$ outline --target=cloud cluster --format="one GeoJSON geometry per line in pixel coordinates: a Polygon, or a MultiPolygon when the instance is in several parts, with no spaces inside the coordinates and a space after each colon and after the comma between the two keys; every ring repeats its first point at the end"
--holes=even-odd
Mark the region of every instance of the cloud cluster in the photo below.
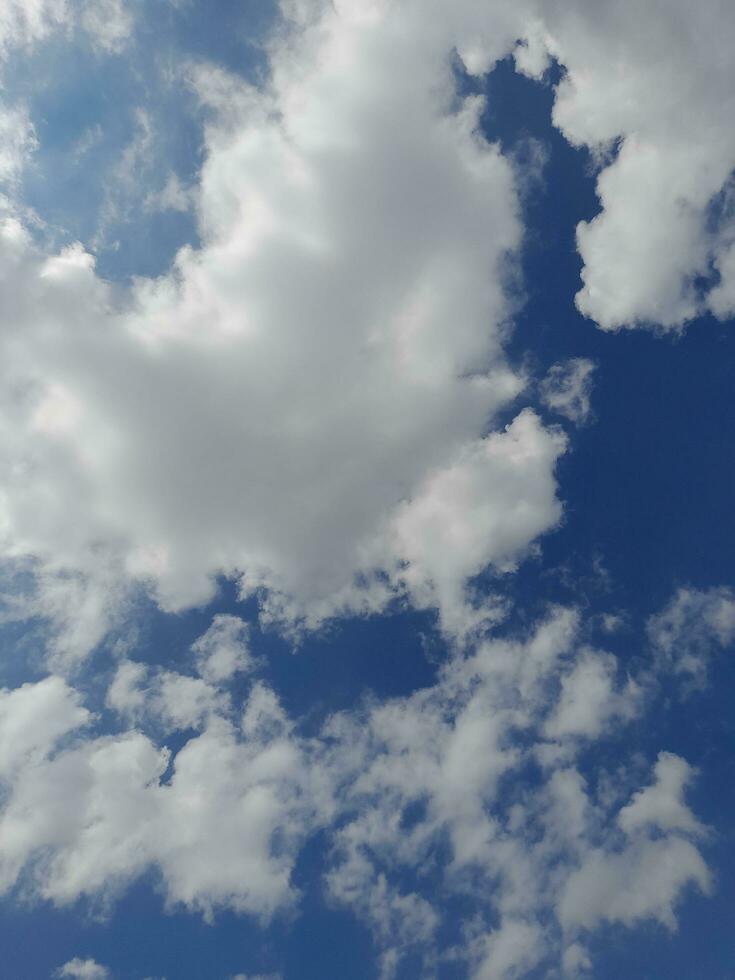
{"type": "MultiPolygon", "coordinates": [[[[379,949],[382,976],[393,977],[407,953],[420,956],[427,977],[445,957],[463,959],[471,977],[508,980],[541,964],[563,966],[568,976],[580,976],[589,960],[585,938],[606,921],[631,926],[649,918],[673,929],[677,904],[688,887],[708,892],[711,878],[697,843],[708,833],[686,805],[685,793],[695,773],[681,757],[662,751],[649,777],[641,767],[601,769],[592,750],[646,710],[643,689],[609,653],[587,644],[577,611],[557,607],[526,635],[488,638],[445,662],[434,685],[402,698],[366,703],[329,717],[318,733],[306,738],[261,677],[251,681],[242,705],[203,679],[123,661],[108,690],[108,703],[123,715],[123,726],[101,734],[80,693],[56,675],[1,694],[0,751],[3,807],[0,813],[0,886],[63,905],[85,898],[106,903],[146,870],[156,869],[166,902],[212,917],[224,908],[266,921],[298,900],[290,875],[306,838],[323,829],[330,849],[324,880],[329,901],[348,907],[371,928],[379,949]],[[446,949],[439,937],[450,895],[461,895],[470,908],[459,945],[446,949]],[[164,744],[176,729],[187,732],[183,746],[173,755],[164,744]]],[[[193,648],[201,651],[224,626],[220,620],[193,648]]]]}
{"type": "Polygon", "coordinates": [[[402,593],[439,608],[448,629],[467,629],[475,614],[463,618],[466,579],[492,563],[506,570],[560,517],[552,469],[565,441],[527,409],[504,431],[487,433],[495,415],[518,395],[524,384],[505,364],[501,345],[511,304],[505,284],[508,263],[521,238],[512,165],[477,133],[481,100],[457,102],[450,53],[470,31],[472,18],[446,14],[434,27],[419,27],[413,6],[394,18],[377,6],[371,18],[344,4],[280,36],[271,50],[272,78],[258,90],[210,66],[195,70],[190,82],[211,112],[198,204],[202,248],[181,250],[170,273],[120,294],[96,276],[92,257],[79,245],[47,257],[11,213],[0,228],[0,278],[12,287],[2,331],[4,389],[13,393],[2,414],[2,548],[4,556],[35,570],[39,590],[29,611],[62,615],[59,654],[73,656],[99,641],[126,586],[146,584],[166,610],[207,602],[217,574],[240,576],[243,591],[267,588],[280,618],[313,624],[334,613],[378,608],[402,593]],[[72,637],[54,595],[82,591],[86,612],[72,637]]]}
{"type": "Polygon", "coordinates": [[[577,976],[587,961],[583,937],[604,922],[631,924],[650,918],[672,927],[675,904],[687,884],[708,891],[710,876],[694,841],[705,832],[686,806],[683,793],[692,773],[684,760],[663,752],[655,765],[652,783],[631,797],[624,777],[587,768],[590,748],[640,713],[644,705],[640,686],[622,676],[614,657],[580,643],[578,618],[571,610],[557,610],[525,640],[483,642],[470,656],[448,663],[435,687],[398,700],[376,705],[364,715],[335,718],[331,730],[352,769],[345,800],[352,817],[336,832],[328,884],[333,900],[349,905],[370,924],[383,949],[383,975],[391,977],[400,958],[408,952],[423,954],[426,976],[440,952],[438,933],[442,907],[435,895],[454,892],[475,899],[476,918],[468,923],[462,945],[473,977],[497,980],[524,975],[541,964],[566,963],[568,976],[577,976]],[[415,885],[409,892],[403,883],[408,875],[415,885]]]}
{"type": "MultiPolygon", "coordinates": [[[[591,754],[646,709],[647,686],[626,675],[615,656],[587,642],[577,612],[558,608],[524,636],[490,632],[502,613],[497,598],[472,588],[480,572],[509,573],[563,517],[554,472],[568,438],[523,402],[527,379],[508,364],[504,349],[516,304],[517,262],[523,239],[517,165],[479,133],[483,100],[457,94],[457,57],[476,76],[513,51],[518,69],[542,81],[551,57],[563,67],[552,120],[572,143],[593,150],[602,211],[577,229],[583,281],[578,308],[605,329],[648,323],[674,329],[703,310],[732,313],[735,276],[730,176],[735,159],[731,54],[735,17],[721,5],[540,0],[507,3],[285,0],[268,50],[269,74],[257,88],[211,64],[187,65],[186,82],[207,112],[202,172],[196,189],[169,182],[148,208],[196,206],[200,244],[182,249],[162,277],[112,285],[98,276],[93,255],[78,243],[51,254],[38,244],[18,202],[0,201],[0,555],[7,580],[2,619],[44,618],[54,624],[48,677],[0,692],[0,887],[61,904],[110,901],[132,881],[153,869],[166,902],[212,917],[225,908],[266,921],[298,903],[291,872],[306,839],[319,828],[331,844],[325,890],[370,926],[388,979],[409,953],[420,957],[427,978],[445,955],[462,961],[476,980],[510,980],[543,966],[577,977],[592,968],[587,936],[605,923],[672,925],[685,890],[711,888],[701,846],[708,833],[685,802],[694,773],[683,758],[662,751],[649,773],[601,769],[591,754]],[[100,721],[71,669],[128,616],[141,589],[169,612],[208,602],[222,574],[259,598],[262,620],[294,633],[338,615],[379,612],[398,599],[438,612],[440,626],[456,643],[433,685],[404,697],[352,707],[307,738],[260,675],[243,621],[220,615],[191,649],[190,669],[152,666],[120,653],[100,721]],[[449,951],[439,942],[449,895],[472,907],[449,951]]],[[[735,636],[735,601],[728,590],[683,590],[648,626],[658,666],[702,680],[710,653],[735,636]]],[[[101,51],[117,52],[133,26],[121,1],[0,3],[0,51],[23,48],[74,22],[101,51]]],[[[576,424],[589,418],[592,364],[578,359],[554,365],[537,392],[546,407],[576,424]]],[[[36,138],[29,114],[17,106],[1,125],[0,175],[10,187],[36,138]]],[[[146,114],[120,174],[133,173],[149,144],[146,114]]],[[[62,967],[61,976],[105,976],[95,961],[76,959],[62,967]]]]}
{"type": "MultiPolygon", "coordinates": [[[[457,97],[451,54],[457,51],[468,71],[480,74],[513,49],[520,69],[540,77],[550,55],[566,68],[556,93],[553,121],[573,143],[591,146],[601,159],[601,214],[578,232],[585,284],[578,305],[604,327],[647,321],[676,326],[700,309],[696,283],[711,261],[725,269],[725,225],[704,221],[735,157],[723,121],[730,105],[731,73],[699,49],[728,41],[729,20],[705,11],[692,31],[687,7],[675,18],[652,8],[633,18],[625,0],[604,7],[531,0],[512,6],[438,5],[429,18],[417,4],[343,3],[286,4],[269,48],[270,76],[258,89],[210,64],[190,68],[187,81],[209,113],[197,203],[201,246],[180,250],[169,273],[119,291],[98,278],[92,257],[80,245],[46,256],[9,205],[0,233],[0,278],[8,292],[0,344],[2,355],[2,555],[38,577],[27,613],[60,619],[59,655],[81,655],[105,635],[127,590],[144,585],[167,610],[208,601],[218,574],[239,578],[244,593],[265,590],[266,617],[292,627],[316,625],[333,614],[379,610],[398,596],[438,608],[447,631],[464,634],[493,613],[478,609],[466,583],[484,567],[511,568],[560,517],[552,470],[564,441],[526,409],[505,432],[492,432],[493,420],[521,393],[525,381],[504,362],[503,342],[514,303],[509,268],[522,240],[514,164],[477,132],[482,99],[457,97]],[[78,622],[65,623],[63,595],[83,595],[78,622]],[[616,139],[620,145],[612,162],[604,154],[616,139]]],[[[553,370],[541,393],[550,407],[579,422],[588,414],[590,366],[579,360],[553,370]]],[[[31,43],[70,13],[64,4],[27,8],[10,4],[5,23],[6,44],[31,43]]],[[[129,16],[117,0],[108,6],[86,5],[79,16],[109,49],[129,30],[129,16]]]]}
{"type": "Polygon", "coordinates": [[[328,800],[311,781],[320,775],[305,767],[302,747],[290,735],[290,726],[271,690],[255,685],[238,718],[211,710],[206,718],[183,714],[175,691],[154,718],[160,730],[206,726],[190,738],[175,757],[138,729],[126,729],[118,735],[90,735],[81,730],[91,718],[79,705],[78,695],[56,676],[3,694],[0,711],[4,733],[20,733],[4,751],[0,857],[0,890],[17,886],[56,904],[68,904],[86,896],[105,903],[148,868],[157,868],[167,900],[209,916],[222,906],[266,920],[278,909],[290,906],[296,897],[289,878],[297,850],[328,800]]]}

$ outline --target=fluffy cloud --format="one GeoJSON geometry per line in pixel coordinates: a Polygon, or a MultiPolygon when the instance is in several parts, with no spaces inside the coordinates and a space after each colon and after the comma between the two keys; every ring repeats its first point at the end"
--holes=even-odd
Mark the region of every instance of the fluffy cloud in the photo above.
{"type": "MultiPolygon", "coordinates": [[[[573,143],[591,146],[604,167],[597,182],[603,211],[577,235],[585,266],[578,306],[605,328],[648,321],[675,327],[702,308],[697,283],[713,261],[723,278],[713,295],[713,309],[726,311],[732,236],[723,217],[714,232],[705,219],[735,162],[728,121],[733,97],[728,61],[710,54],[729,44],[733,19],[708,8],[695,14],[686,5],[633,11],[629,0],[604,5],[527,0],[510,8],[436,5],[431,17],[417,6],[282,4],[282,25],[269,46],[270,80],[257,90],[209,65],[190,71],[190,84],[210,113],[197,204],[202,247],[181,250],[169,274],[118,294],[95,275],[92,257],[77,245],[51,257],[39,252],[15,216],[7,214],[0,244],[0,277],[13,296],[2,322],[3,386],[12,396],[2,409],[2,554],[11,561],[35,561],[39,585],[35,608],[54,618],[52,594],[71,583],[87,591],[90,618],[76,631],[63,621],[60,653],[72,656],[94,645],[110,626],[116,603],[103,598],[145,582],[168,610],[207,601],[218,573],[240,577],[245,592],[267,587],[270,615],[309,625],[341,612],[379,609],[406,589],[416,601],[436,603],[451,630],[474,624],[466,579],[490,562],[512,563],[559,518],[552,477],[559,437],[519,415],[507,439],[527,438],[537,452],[508,500],[506,474],[488,462],[502,436],[486,436],[496,412],[519,394],[523,381],[509,370],[501,353],[510,304],[506,268],[522,237],[512,163],[477,134],[481,100],[457,100],[449,55],[456,50],[470,72],[481,73],[515,47],[518,68],[540,78],[551,55],[566,68],[556,92],[553,121],[573,143]],[[458,527],[448,494],[469,493],[476,529],[458,527]],[[421,516],[437,508],[447,521],[440,543],[421,516]],[[438,563],[436,543],[451,550],[438,563]]],[[[4,4],[0,33],[6,47],[38,41],[73,14],[65,3],[4,4]]],[[[543,395],[550,406],[579,420],[587,413],[588,364],[553,369],[543,395]]],[[[115,48],[131,28],[127,7],[113,1],[83,5],[73,16],[107,48],[115,48]]]]}
{"type": "MultiPolygon", "coordinates": [[[[213,718],[228,711],[230,702],[225,687],[237,672],[251,672],[259,662],[249,654],[248,643],[249,627],[237,616],[220,614],[215,616],[209,628],[191,647],[197,671],[202,676],[196,677],[127,659],[121,661],[107,690],[106,705],[128,722],[138,725],[148,723],[169,732],[190,729],[201,729],[213,718]]],[[[264,710],[259,686],[255,686],[250,704],[242,722],[246,729],[254,712],[264,710]]],[[[275,702],[269,710],[276,710],[275,702]]]]}
{"type": "Polygon", "coordinates": [[[110,974],[108,969],[90,958],[83,960],[81,958],[75,957],[57,970],[54,976],[58,978],[71,978],[71,980],[109,980],[110,974]]]}
{"type": "Polygon", "coordinates": [[[33,734],[13,740],[14,764],[5,766],[2,813],[0,817],[0,889],[13,888],[22,872],[28,889],[58,905],[73,902],[84,896],[108,899],[151,866],[160,873],[168,900],[210,916],[222,906],[266,919],[295,899],[289,876],[299,846],[317,818],[317,809],[329,806],[329,796],[310,783],[320,776],[305,769],[302,746],[292,736],[276,698],[256,686],[241,721],[221,713],[210,717],[205,729],[186,743],[174,758],[139,731],[77,739],[67,745],[62,736],[88,721],[62,680],[51,678],[6,694],[0,706],[0,723],[5,732],[22,732],[35,726],[33,734]],[[48,720],[49,703],[56,699],[55,716],[48,720]]]}
{"type": "Polygon", "coordinates": [[[718,648],[723,649],[731,645],[735,639],[735,595],[730,588],[721,587],[703,591],[689,588],[680,588],[663,610],[651,617],[648,622],[648,636],[654,650],[667,666],[677,674],[686,677],[695,684],[701,686],[706,678],[709,661],[718,648]]]}
{"type": "Polygon", "coordinates": [[[91,719],[90,713],[82,706],[79,695],[60,678],[51,676],[35,684],[27,683],[14,690],[0,690],[0,778],[8,779],[18,770],[45,758],[55,744],[69,734],[86,725],[91,719]]]}
{"type": "Polygon", "coordinates": [[[418,955],[428,973],[446,954],[464,961],[473,978],[509,979],[544,963],[580,973],[588,958],[579,936],[606,921],[632,925],[649,918],[673,927],[676,903],[687,886],[709,891],[711,878],[698,846],[707,832],[689,809],[684,796],[695,773],[682,758],[662,751],[649,784],[637,790],[623,771],[601,773],[585,754],[598,741],[611,738],[645,706],[638,686],[621,676],[613,657],[583,644],[584,626],[575,610],[555,609],[527,635],[487,638],[445,662],[434,685],[403,698],[368,703],[328,718],[320,732],[306,739],[267,683],[253,681],[239,706],[200,679],[123,661],[108,690],[108,702],[137,727],[101,734],[77,691],[54,675],[0,696],[0,887],[65,905],[86,898],[108,903],[133,880],[154,868],[168,905],[181,905],[210,919],[225,908],[265,921],[298,901],[291,874],[302,844],[319,828],[331,846],[325,880],[329,900],[352,909],[374,932],[383,977],[393,978],[406,954],[418,955]],[[436,897],[458,892],[471,904],[462,948],[442,951],[438,938],[444,912],[436,897]],[[193,729],[174,756],[160,740],[174,728],[193,729]],[[191,683],[208,690],[207,705],[188,694],[191,683]]]}
{"type": "Polygon", "coordinates": [[[615,675],[618,667],[614,657],[593,651],[586,651],[571,670],[562,676],[560,697],[553,714],[546,723],[545,732],[549,737],[557,739],[567,736],[584,736],[593,737],[599,735],[614,718],[629,719],[636,713],[639,689],[631,679],[619,693],[615,689],[615,675]]]}
{"type": "Polygon", "coordinates": [[[694,841],[703,831],[682,798],[692,773],[683,759],[663,752],[656,765],[653,784],[631,797],[625,782],[610,795],[597,771],[585,776],[585,747],[608,736],[643,709],[639,686],[617,677],[615,658],[580,645],[580,622],[572,610],[556,610],[524,640],[488,640],[444,667],[437,685],[407,697],[372,706],[364,715],[336,717],[326,732],[342,746],[331,765],[347,767],[343,807],[350,817],[334,834],[333,864],[326,879],[333,899],[350,906],[370,925],[383,948],[383,973],[389,977],[407,952],[422,954],[427,973],[438,952],[436,894],[455,890],[474,898],[477,918],[468,921],[464,946],[453,954],[469,961],[471,976],[495,980],[523,975],[542,963],[561,963],[569,976],[583,971],[589,956],[573,936],[606,920],[633,924],[648,918],[672,924],[675,905],[686,885],[709,890],[709,874],[694,841]],[[628,901],[629,890],[638,890],[636,902],[628,901]]]}
{"type": "MultiPolygon", "coordinates": [[[[479,572],[511,572],[562,515],[553,471],[566,437],[519,403],[526,381],[508,367],[503,350],[515,302],[511,271],[523,235],[513,163],[478,134],[482,100],[457,98],[452,58],[479,75],[513,49],[519,69],[539,77],[553,55],[566,69],[556,93],[554,121],[571,142],[593,148],[602,213],[577,231],[584,268],[578,307],[605,328],[651,322],[674,328],[708,305],[720,316],[730,310],[733,251],[726,183],[735,160],[729,65],[732,16],[675,6],[530,0],[497,5],[306,1],[282,4],[283,20],[269,47],[270,75],[259,89],[208,64],[188,69],[187,82],[208,113],[200,184],[185,196],[196,204],[201,244],[181,250],[165,276],[115,287],[97,276],[93,256],[78,244],[47,255],[12,203],[5,201],[0,229],[0,487],[0,555],[28,591],[5,596],[9,616],[52,620],[52,669],[67,672],[118,623],[141,588],[169,611],[207,602],[222,574],[261,600],[263,619],[297,631],[339,614],[379,611],[398,598],[438,611],[444,632],[461,639],[428,689],[333,716],[314,738],[305,738],[266,682],[250,680],[245,704],[236,705],[223,685],[254,670],[245,623],[220,615],[190,651],[198,677],[121,658],[105,700],[122,727],[105,732],[68,679],[56,675],[0,693],[0,891],[20,890],[58,904],[107,899],[153,869],[167,901],[211,917],[226,908],[266,921],[299,899],[291,875],[304,840],[319,827],[332,845],[325,885],[332,901],[350,907],[373,930],[386,979],[414,952],[429,973],[439,958],[437,895],[460,894],[474,908],[456,956],[482,980],[509,980],[544,964],[573,976],[590,966],[583,934],[604,923],[673,922],[685,888],[710,889],[700,825],[684,799],[693,771],[677,755],[660,754],[650,784],[637,790],[626,775],[599,772],[586,753],[645,709],[643,691],[610,654],[586,644],[576,612],[557,609],[525,636],[488,635],[499,605],[472,590],[479,572]],[[707,299],[699,282],[713,266],[722,278],[707,299]],[[172,755],[163,736],[184,731],[183,746],[172,755]]],[[[731,594],[684,591],[650,625],[651,642],[678,672],[700,676],[712,648],[729,644],[735,629],[731,594]]],[[[71,15],[65,3],[0,5],[0,47],[36,42],[71,15]]],[[[540,390],[547,407],[580,423],[589,413],[590,362],[555,365],[540,390]]],[[[116,51],[132,25],[122,4],[80,4],[73,16],[107,51],[116,51]]],[[[11,179],[33,141],[31,122],[21,112],[0,173],[11,179]]],[[[146,115],[139,115],[140,132],[118,173],[133,172],[147,152],[146,115]]],[[[179,187],[167,183],[155,206],[184,206],[179,187]]],[[[93,961],[72,960],[67,970],[97,969],[93,961]]]]}
{"type": "MultiPolygon", "coordinates": [[[[482,100],[456,97],[450,54],[456,49],[470,72],[483,72],[524,38],[516,53],[519,68],[538,76],[551,54],[567,69],[555,95],[554,121],[572,142],[592,146],[604,165],[598,184],[603,212],[578,232],[585,279],[579,307],[606,327],[645,321],[675,326],[700,309],[694,282],[718,247],[702,220],[735,160],[725,126],[731,75],[699,49],[727,39],[730,20],[697,13],[697,31],[688,29],[689,7],[677,19],[652,8],[632,17],[627,0],[598,8],[529,0],[510,9],[461,3],[426,14],[415,5],[283,4],[281,28],[269,46],[271,75],[259,89],[206,64],[191,69],[188,81],[209,113],[197,206],[201,247],[182,249],[168,274],[118,292],[95,276],[93,259],[79,245],[45,256],[10,212],[0,242],[0,278],[12,293],[2,330],[3,387],[12,394],[2,408],[2,553],[8,561],[36,564],[38,590],[29,608],[59,621],[58,655],[71,658],[94,646],[113,623],[120,596],[142,584],[169,610],[207,601],[219,573],[239,578],[244,592],[261,591],[267,619],[309,627],[337,613],[375,611],[400,595],[439,608],[446,629],[464,633],[494,612],[476,608],[467,581],[489,564],[508,569],[560,518],[552,471],[564,443],[526,410],[504,433],[492,432],[493,419],[524,387],[502,357],[504,334],[513,303],[506,290],[508,262],[523,238],[512,163],[477,133],[482,100]],[[54,596],[69,588],[85,591],[85,613],[72,625],[54,596]],[[622,145],[611,163],[602,152],[616,138],[622,145]],[[693,80],[686,64],[710,66],[693,80]]],[[[550,407],[580,421],[588,412],[589,364],[578,360],[553,369],[541,393],[550,407]]],[[[24,8],[10,4],[6,19],[7,44],[42,38],[47,25],[68,15],[65,5],[24,8]]],[[[129,27],[124,7],[84,6],[81,20],[115,30],[98,43],[113,47],[129,27]]]]}
{"type": "Polygon", "coordinates": [[[196,657],[199,672],[205,680],[215,684],[231,679],[237,672],[248,672],[254,668],[256,661],[250,654],[248,642],[249,630],[247,623],[235,616],[222,614],[215,616],[208,630],[193,644],[192,649],[196,657]]]}
{"type": "MultiPolygon", "coordinates": [[[[217,574],[240,575],[244,591],[266,587],[283,598],[281,613],[313,623],[337,612],[380,607],[406,589],[438,604],[451,628],[460,625],[466,579],[494,561],[508,568],[559,516],[552,469],[564,442],[526,411],[504,433],[486,434],[496,412],[519,394],[523,382],[506,367],[501,348],[510,305],[504,285],[509,258],[521,238],[512,164],[477,134],[481,101],[470,98],[457,107],[449,54],[474,33],[474,16],[442,15],[439,25],[421,27],[412,6],[394,15],[375,6],[371,20],[347,3],[281,35],[271,49],[272,79],[264,89],[253,89],[213,68],[199,67],[190,82],[211,113],[198,201],[202,248],[181,250],[170,274],[119,295],[95,275],[92,257],[77,245],[50,257],[39,252],[18,220],[7,217],[0,240],[0,276],[14,285],[3,325],[4,381],[14,397],[3,413],[3,555],[15,561],[35,560],[40,588],[35,608],[48,608],[57,583],[83,583],[96,615],[72,642],[67,627],[57,645],[70,657],[94,643],[109,621],[110,582],[148,584],[166,610],[205,602],[217,574]],[[447,525],[442,542],[422,515],[436,509],[447,525]],[[466,496],[473,517],[457,513],[466,496]]],[[[502,54],[501,36],[486,44],[489,57],[502,54]]]]}
{"type": "Polygon", "coordinates": [[[735,84],[727,53],[735,37],[735,17],[730,7],[712,3],[696,10],[682,0],[658,0],[642,9],[631,0],[572,4],[541,0],[535,5],[539,16],[527,34],[528,42],[516,55],[519,68],[539,78],[553,55],[567,70],[557,89],[552,119],[572,144],[588,146],[603,166],[597,184],[602,213],[578,227],[578,248],[584,264],[577,308],[606,329],[643,324],[677,328],[709,307],[720,316],[729,313],[731,218],[720,199],[735,165],[735,140],[729,122],[735,103],[735,84]],[[708,298],[697,280],[707,280],[713,261],[723,282],[708,298]]]}
{"type": "Polygon", "coordinates": [[[125,660],[119,666],[108,691],[107,705],[127,720],[139,723],[147,717],[163,726],[166,731],[171,731],[202,728],[206,722],[224,703],[224,696],[203,680],[167,670],[150,671],[144,664],[125,660]]]}
{"type": "Polygon", "coordinates": [[[670,753],[661,752],[654,770],[655,782],[649,787],[636,793],[631,802],[619,813],[618,823],[629,834],[645,827],[652,827],[664,832],[679,831],[696,836],[703,834],[703,829],[683,802],[683,794],[686,787],[691,781],[694,774],[692,768],[682,759],[670,753]]]}
{"type": "Polygon", "coordinates": [[[621,852],[591,851],[580,868],[571,875],[566,884],[560,901],[559,914],[561,923],[566,927],[592,928],[604,920],[630,925],[641,919],[652,918],[671,929],[675,928],[674,902],[685,886],[692,885],[707,893],[710,887],[710,877],[703,859],[692,843],[680,837],[666,837],[633,842],[621,852]]]}
{"type": "Polygon", "coordinates": [[[560,896],[559,913],[561,922],[567,927],[592,928],[602,920],[630,924],[641,918],[655,918],[670,929],[675,928],[674,901],[685,885],[694,885],[707,894],[711,887],[710,874],[700,854],[690,839],[704,835],[704,829],[684,803],[683,794],[694,773],[684,759],[662,751],[654,768],[654,783],[634,795],[630,803],[620,810],[617,821],[629,839],[621,850],[594,848],[586,855],[580,867],[568,879],[560,896]]]}

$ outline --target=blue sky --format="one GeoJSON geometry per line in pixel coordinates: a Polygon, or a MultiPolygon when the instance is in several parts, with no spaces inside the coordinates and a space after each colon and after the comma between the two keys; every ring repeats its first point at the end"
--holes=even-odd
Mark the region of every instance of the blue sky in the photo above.
{"type": "Polygon", "coordinates": [[[77,5],[0,3],[2,367],[0,463],[3,658],[0,673],[0,973],[14,980],[189,980],[659,978],[732,977],[734,610],[732,564],[735,266],[732,16],[722,5],[599,3],[436,4],[308,3],[88,0],[77,5]]]}

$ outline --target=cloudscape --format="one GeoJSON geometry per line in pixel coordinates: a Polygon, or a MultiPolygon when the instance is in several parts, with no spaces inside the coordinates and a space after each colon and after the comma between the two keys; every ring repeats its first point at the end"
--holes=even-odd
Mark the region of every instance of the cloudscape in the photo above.
{"type": "Polygon", "coordinates": [[[735,976],[731,920],[735,889],[735,731],[734,399],[735,341],[735,5],[717,0],[234,0],[0,0],[0,975],[11,980],[580,980],[728,978],[735,976]]]}

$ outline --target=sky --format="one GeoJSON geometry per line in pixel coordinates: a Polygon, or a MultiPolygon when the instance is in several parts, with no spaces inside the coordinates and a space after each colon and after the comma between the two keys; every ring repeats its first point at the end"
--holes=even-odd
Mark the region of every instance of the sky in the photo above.
{"type": "Polygon", "coordinates": [[[728,980],[735,975],[732,916],[735,893],[735,585],[733,571],[735,236],[735,8],[722,0],[563,0],[280,0],[0,0],[0,882],[0,975],[11,980],[612,980],[728,980]]]}

